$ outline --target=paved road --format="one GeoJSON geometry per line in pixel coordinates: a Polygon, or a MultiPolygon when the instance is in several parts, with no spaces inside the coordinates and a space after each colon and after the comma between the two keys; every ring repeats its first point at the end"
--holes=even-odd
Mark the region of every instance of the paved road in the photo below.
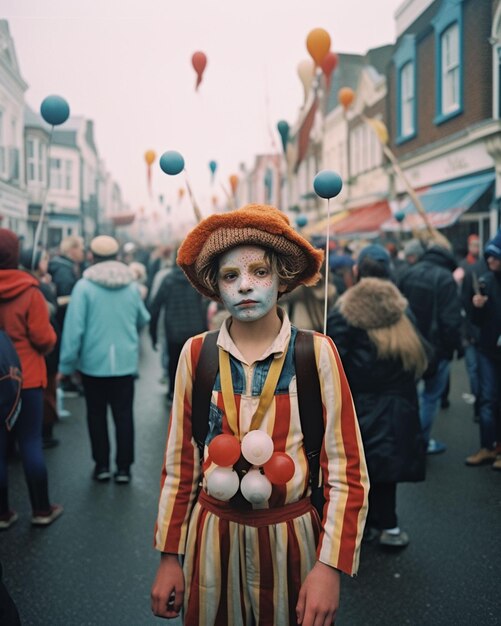
{"type": "MultiPolygon", "coordinates": [[[[149,591],[159,557],[152,547],[160,470],[168,419],[163,387],[159,383],[158,355],[152,352],[145,340],[135,402],[136,424],[136,461],[131,485],[97,484],[90,479],[92,469],[82,399],[66,401],[73,415],[56,427],[62,445],[46,452],[52,499],[65,505],[65,514],[49,528],[37,529],[30,527],[28,499],[19,461],[11,466],[12,505],[21,515],[16,525],[0,535],[0,559],[4,566],[6,583],[19,608],[23,626],[138,626],[164,623],[152,616],[149,607],[149,591]]],[[[383,552],[376,546],[364,546],[358,579],[343,579],[339,626],[501,625],[501,475],[486,467],[471,469],[463,465],[464,456],[477,448],[478,434],[469,408],[460,397],[467,388],[463,362],[454,364],[450,408],[440,414],[434,433],[449,444],[447,453],[429,459],[426,483],[399,486],[399,509],[401,525],[410,533],[411,545],[399,554],[383,552]]]]}

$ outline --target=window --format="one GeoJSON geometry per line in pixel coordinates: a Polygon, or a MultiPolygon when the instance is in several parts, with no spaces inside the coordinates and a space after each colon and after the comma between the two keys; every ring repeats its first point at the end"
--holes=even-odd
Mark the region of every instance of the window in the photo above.
{"type": "Polygon", "coordinates": [[[417,78],[416,55],[416,42],[415,35],[405,35],[402,39],[393,57],[396,73],[396,124],[397,132],[396,143],[399,144],[409,140],[415,137],[417,133],[417,107],[416,92],[417,78]]]}
{"type": "Polygon", "coordinates": [[[4,114],[2,110],[0,110],[0,174],[4,174],[6,167],[6,152],[4,142],[4,114]]]}
{"type": "Polygon", "coordinates": [[[435,60],[436,100],[436,115],[434,121],[437,125],[463,112],[463,83],[462,19],[462,0],[443,0],[440,10],[432,21],[435,32],[435,38],[436,56],[435,60]]]}
{"type": "Polygon", "coordinates": [[[26,148],[27,150],[27,178],[28,182],[34,181],[35,179],[36,166],[35,165],[35,156],[34,158],[35,153],[34,140],[27,140],[26,148]]]}
{"type": "Polygon", "coordinates": [[[62,189],[62,163],[61,159],[50,158],[50,187],[57,190],[62,189]]]}
{"type": "Polygon", "coordinates": [[[71,190],[72,186],[72,165],[73,165],[72,161],[67,159],[66,161],[65,159],[65,189],[69,191],[71,190]]]}

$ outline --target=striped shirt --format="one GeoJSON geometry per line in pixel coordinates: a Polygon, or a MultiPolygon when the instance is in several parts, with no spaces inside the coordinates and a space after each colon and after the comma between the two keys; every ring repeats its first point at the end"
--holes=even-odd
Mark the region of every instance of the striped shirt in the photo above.
{"type": "MultiPolygon", "coordinates": [[[[330,338],[315,333],[314,338],[315,355],[320,383],[325,433],[320,458],[326,501],[316,556],[322,562],[351,575],[357,573],[360,545],[367,511],[368,477],[359,429],[351,393],[336,349],[330,338]]],[[[203,470],[200,463],[198,448],[192,436],[191,413],[192,381],[205,335],[201,334],[188,340],[183,349],[178,367],[162,477],[158,516],[155,532],[155,547],[162,552],[184,554],[190,517],[198,490],[214,466],[207,458],[207,446],[213,437],[221,433],[231,433],[226,417],[219,374],[216,378],[212,394],[203,470]]],[[[274,485],[268,504],[270,508],[296,502],[309,494],[308,469],[299,414],[294,358],[294,341],[297,332],[284,313],[281,330],[268,350],[255,363],[248,363],[234,343],[225,323],[219,333],[218,346],[229,353],[234,393],[238,414],[240,439],[247,433],[272,361],[287,352],[273,400],[259,428],[273,439],[275,451],[287,452],[294,460],[297,468],[293,477],[286,485],[274,485]]]]}

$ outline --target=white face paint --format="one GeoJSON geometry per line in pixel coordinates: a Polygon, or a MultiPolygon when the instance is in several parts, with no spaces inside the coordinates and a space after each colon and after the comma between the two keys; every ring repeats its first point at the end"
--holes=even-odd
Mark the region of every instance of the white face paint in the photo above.
{"type": "Polygon", "coordinates": [[[244,245],[234,248],[222,255],[219,260],[219,266],[218,285],[220,296],[228,312],[236,319],[240,321],[254,321],[262,318],[266,315],[276,306],[279,288],[279,277],[274,273],[265,257],[265,253],[263,249],[257,246],[244,245]]]}

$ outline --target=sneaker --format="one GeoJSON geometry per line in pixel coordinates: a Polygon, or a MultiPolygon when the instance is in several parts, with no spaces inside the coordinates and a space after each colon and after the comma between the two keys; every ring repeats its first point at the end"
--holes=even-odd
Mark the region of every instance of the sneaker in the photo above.
{"type": "Polygon", "coordinates": [[[490,450],[485,448],[481,448],[478,452],[472,455],[468,456],[465,460],[465,464],[471,467],[480,466],[485,464],[489,464],[496,461],[496,450],[490,450]]]}
{"type": "Polygon", "coordinates": [[[362,543],[370,543],[376,539],[380,535],[380,531],[376,528],[371,526],[366,526],[364,530],[362,541],[362,543]]]}
{"type": "Polygon", "coordinates": [[[406,547],[409,543],[409,538],[408,534],[404,531],[399,531],[399,534],[390,533],[386,530],[382,530],[379,540],[380,546],[395,548],[402,548],[406,547]]]}
{"type": "Polygon", "coordinates": [[[98,481],[99,482],[104,482],[109,481],[111,477],[111,473],[108,467],[100,467],[96,466],[94,470],[93,475],[94,480],[98,481]]]}
{"type": "Polygon", "coordinates": [[[462,398],[465,403],[469,405],[471,405],[475,404],[476,400],[475,394],[467,393],[466,392],[462,394],[462,398]]]}
{"type": "Polygon", "coordinates": [[[127,484],[129,483],[131,478],[130,471],[121,469],[122,470],[117,470],[117,471],[114,476],[115,483],[120,484],[127,484]]]}
{"type": "Polygon", "coordinates": [[[0,515],[0,530],[6,530],[16,522],[18,518],[18,514],[14,511],[10,510],[8,512],[0,515]]]}
{"type": "Polygon", "coordinates": [[[501,454],[498,454],[492,466],[492,469],[495,471],[501,471],[501,454]]]}
{"type": "Polygon", "coordinates": [[[32,524],[38,526],[45,526],[49,525],[59,517],[63,512],[63,507],[60,505],[52,505],[49,511],[34,511],[32,518],[32,524]]]}
{"type": "Polygon", "coordinates": [[[434,439],[430,439],[428,443],[427,450],[427,454],[437,454],[445,452],[447,448],[445,444],[441,442],[434,439]]]}

